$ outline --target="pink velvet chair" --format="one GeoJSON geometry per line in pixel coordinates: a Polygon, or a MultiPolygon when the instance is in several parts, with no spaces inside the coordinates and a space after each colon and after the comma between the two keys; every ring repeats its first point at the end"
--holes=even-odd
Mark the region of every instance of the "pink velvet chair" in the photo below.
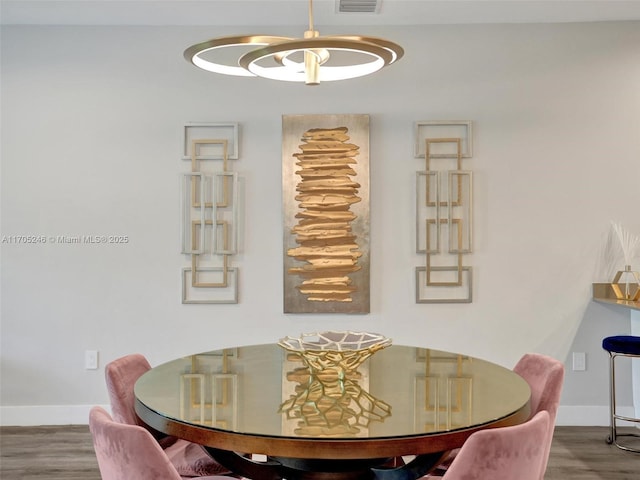
{"type": "MultiPolygon", "coordinates": [[[[546,470],[554,432],[555,422],[561,394],[564,377],[564,363],[545,355],[534,353],[526,353],[521,358],[512,370],[522,377],[529,385],[531,392],[531,408],[532,416],[541,411],[545,411],[549,413],[551,427],[545,440],[546,452],[544,458],[542,471],[539,480],[543,479],[546,470]]],[[[427,478],[438,478],[437,475],[442,475],[449,467],[460,450],[453,450],[445,461],[435,470],[435,475],[427,476],[427,478]]]]}
{"type": "Polygon", "coordinates": [[[544,458],[546,454],[545,441],[551,428],[549,412],[541,411],[525,423],[513,426],[482,430],[474,433],[466,441],[445,473],[442,477],[430,476],[431,479],[454,480],[538,480],[543,473],[544,458]]]}
{"type": "MultiPolygon", "coordinates": [[[[141,426],[115,422],[107,412],[102,407],[93,407],[90,412],[89,425],[97,458],[102,480],[181,480],[189,477],[180,475],[153,436],[141,426]]],[[[227,476],[204,476],[200,480],[230,480],[227,476]]]]}
{"type": "Polygon", "coordinates": [[[531,409],[534,414],[541,411],[548,411],[550,419],[550,428],[545,443],[546,450],[543,463],[543,468],[539,479],[542,480],[547,467],[554,431],[558,407],[559,407],[565,371],[563,363],[551,357],[534,353],[527,353],[518,361],[513,370],[525,379],[531,388],[531,409]]]}
{"type": "Polygon", "coordinates": [[[135,405],[134,384],[139,377],[152,367],[144,356],[140,354],[130,354],[115,360],[106,365],[105,374],[110,403],[114,420],[124,424],[141,426],[147,429],[157,441],[179,474],[188,477],[195,477],[229,473],[229,470],[220,465],[208,455],[201,446],[175,437],[169,437],[158,432],[150,429],[140,421],[135,412],[135,405]]]}

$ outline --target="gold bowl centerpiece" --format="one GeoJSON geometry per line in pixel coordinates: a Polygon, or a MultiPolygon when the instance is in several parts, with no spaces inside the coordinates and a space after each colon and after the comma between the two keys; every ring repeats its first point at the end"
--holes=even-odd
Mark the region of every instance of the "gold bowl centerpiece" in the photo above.
{"type": "Polygon", "coordinates": [[[374,353],[392,344],[391,339],[377,333],[343,331],[324,331],[326,332],[305,333],[296,338],[287,336],[277,343],[285,350],[299,354],[307,366],[313,371],[322,371],[326,369],[349,371],[353,371],[374,353]]]}

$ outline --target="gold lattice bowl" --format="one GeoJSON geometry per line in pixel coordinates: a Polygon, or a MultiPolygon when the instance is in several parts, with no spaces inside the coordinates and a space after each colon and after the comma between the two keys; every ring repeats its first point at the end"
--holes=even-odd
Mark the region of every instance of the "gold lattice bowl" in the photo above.
{"type": "Polygon", "coordinates": [[[285,350],[299,354],[310,369],[317,371],[328,369],[336,369],[346,371],[353,371],[374,353],[392,344],[392,340],[380,334],[365,332],[339,331],[326,331],[324,332],[305,333],[298,337],[284,337],[277,343],[285,350]]]}

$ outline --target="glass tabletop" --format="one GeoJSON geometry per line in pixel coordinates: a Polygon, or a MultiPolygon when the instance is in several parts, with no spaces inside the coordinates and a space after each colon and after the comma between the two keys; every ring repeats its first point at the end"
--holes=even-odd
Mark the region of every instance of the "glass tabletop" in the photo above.
{"type": "Polygon", "coordinates": [[[459,354],[407,346],[393,345],[375,353],[354,371],[335,369],[324,371],[310,370],[299,355],[285,350],[275,343],[206,352],[182,358],[157,366],[140,377],[135,386],[136,399],[149,409],[167,419],[221,431],[281,438],[379,439],[421,435],[464,429],[494,422],[528,406],[530,394],[529,384],[511,370],[489,362],[459,354]]]}

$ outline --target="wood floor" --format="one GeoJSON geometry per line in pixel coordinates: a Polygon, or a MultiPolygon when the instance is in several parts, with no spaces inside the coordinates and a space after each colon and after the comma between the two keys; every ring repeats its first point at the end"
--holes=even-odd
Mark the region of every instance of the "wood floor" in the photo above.
{"type": "MultiPolygon", "coordinates": [[[[0,427],[0,479],[5,480],[100,480],[100,475],[87,426],[46,426],[44,427],[0,427]]],[[[640,480],[640,454],[625,452],[606,444],[607,429],[602,427],[557,427],[545,480],[640,480]]]]}

